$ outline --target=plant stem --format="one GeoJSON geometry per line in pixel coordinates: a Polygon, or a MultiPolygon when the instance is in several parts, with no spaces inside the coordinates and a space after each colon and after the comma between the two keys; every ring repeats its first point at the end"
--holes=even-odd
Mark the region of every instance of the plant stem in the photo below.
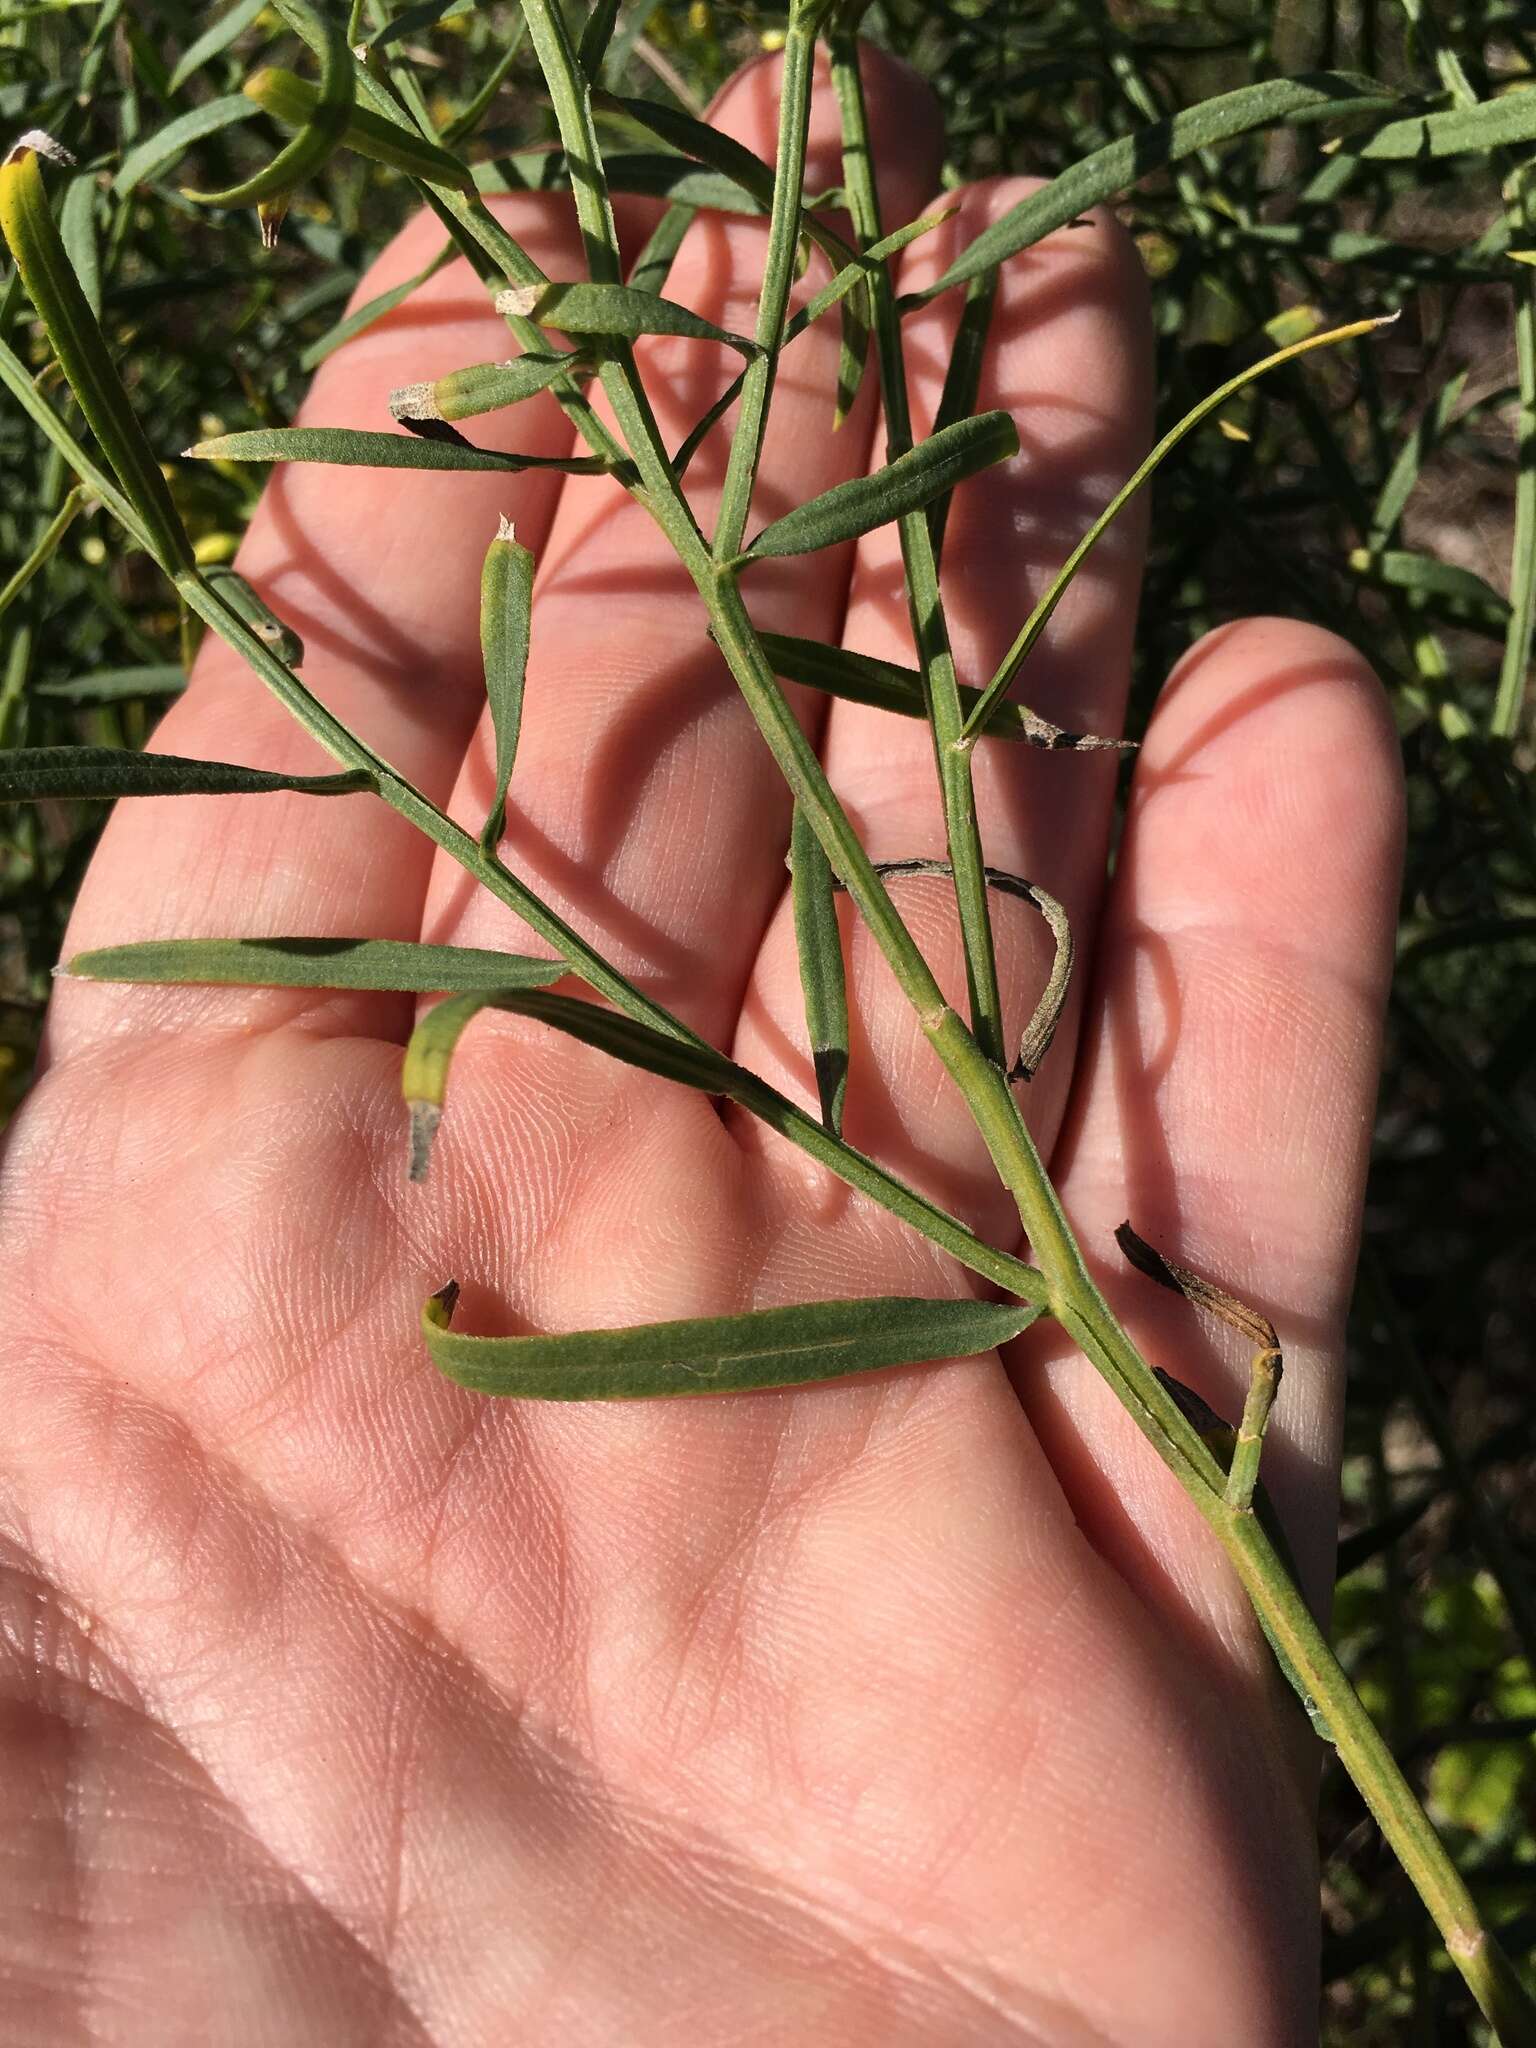
{"type": "MultiPolygon", "coordinates": [[[[1001,1068],[1006,1064],[1001,1003],[985,876],[985,860],[975,802],[969,751],[959,745],[964,723],[928,515],[925,508],[902,517],[899,530],[912,631],[923,677],[944,811],[946,835],[964,951],[973,1032],[985,1055],[1001,1068]]],[[[843,122],[845,184],[857,243],[864,249],[881,240],[883,232],[856,37],[841,31],[829,37],[832,74],[843,122]]],[[[882,265],[870,283],[889,461],[907,452],[914,443],[899,319],[887,269],[882,265]]]]}
{"type": "Polygon", "coordinates": [[[799,238],[815,39],[814,30],[805,24],[803,8],[793,7],[783,55],[776,173],[755,336],[762,353],[748,365],[722,491],[713,551],[718,559],[727,561],[742,551],[782,342],[799,238]]]}

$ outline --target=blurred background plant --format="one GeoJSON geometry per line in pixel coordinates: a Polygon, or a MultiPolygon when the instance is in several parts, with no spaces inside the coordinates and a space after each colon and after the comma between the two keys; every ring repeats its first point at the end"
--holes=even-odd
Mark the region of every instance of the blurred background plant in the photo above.
{"type": "MultiPolygon", "coordinates": [[[[1536,809],[1528,677],[1536,566],[1536,203],[1517,155],[1362,158],[1330,127],[1255,134],[1145,179],[1121,205],[1154,283],[1163,423],[1271,347],[1369,312],[1403,309],[1385,338],[1311,358],[1247,390],[1160,472],[1132,711],[1137,730],[1171,661],[1205,628],[1254,609],[1315,618],[1365,649],[1397,708],[1411,798],[1400,951],[1353,1339],[1337,1625],[1340,1652],[1516,1955],[1536,1953],[1536,1380],[1531,1330],[1536,1302],[1536,809]]],[[[343,150],[297,198],[269,252],[252,212],[209,214],[181,191],[227,185],[270,153],[270,128],[240,86],[271,49],[288,62],[297,47],[262,5],[130,7],[125,0],[0,0],[0,138],[41,125],[78,157],[59,217],[154,445],[168,456],[201,436],[289,420],[363,270],[413,202],[404,177],[343,150]]],[[[1426,108],[1532,89],[1536,8],[1497,0],[1032,0],[877,0],[864,25],[932,80],[948,115],[948,182],[993,172],[1056,173],[1105,142],[1213,93],[1310,68],[1367,71],[1426,108]]],[[[0,742],[140,744],[181,682],[190,647],[161,577],[70,484],[12,394],[0,401],[0,742]]],[[[1322,1807],[1325,2039],[1348,2044],[1477,2042],[1487,2036],[1342,1771],[1328,1769],[1322,1807]]],[[[432,119],[492,177],[519,183],[554,130],[514,4],[365,5],[354,11],[385,61],[410,67],[432,119]]],[[[48,981],[100,809],[56,803],[0,814],[0,1118],[28,1084],[48,981]]],[[[777,41],[783,16],[751,4],[629,0],[610,53],[609,83],[698,112],[737,63],[777,41]]],[[[204,564],[231,558],[260,484],[249,467],[169,463],[167,474],[204,564]]],[[[23,294],[0,280],[0,337],[57,397],[23,294]]]]}

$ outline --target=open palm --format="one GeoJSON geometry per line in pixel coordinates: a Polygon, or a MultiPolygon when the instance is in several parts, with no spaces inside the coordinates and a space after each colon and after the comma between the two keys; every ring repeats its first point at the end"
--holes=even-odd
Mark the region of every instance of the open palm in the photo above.
{"type": "MultiPolygon", "coordinates": [[[[3,1776],[12,1817],[0,1880],[0,2013],[14,2042],[573,2044],[1295,2043],[1314,2030],[1308,1748],[1215,1545],[1083,1360],[1055,1345],[788,1392],[606,1408],[495,1403],[439,1379],[414,1332],[421,1297],[457,1275],[469,1329],[580,1329],[856,1293],[961,1293],[967,1275],[758,1126],[517,1019],[480,1018],[462,1046],[429,1186],[407,1185],[398,1073],[407,997],[60,985],[45,1074],[13,1130],[4,1182],[3,1776]]],[[[1272,1313],[1289,1361],[1268,1471],[1316,1590],[1330,1551],[1341,1313],[1353,1260],[1396,871],[1398,800],[1391,724],[1357,657],[1316,631],[1269,620],[1207,639],[1167,689],[1143,752],[1112,884],[1104,882],[1113,776],[1106,759],[985,744],[976,757],[988,857],[1066,900],[1087,966],[1029,1108],[1075,1224],[1097,1254],[1121,1218],[1272,1313]]],[[[288,470],[269,486],[241,564],[307,641],[309,686],[473,830],[492,786],[474,622],[477,565],[502,513],[541,562],[527,708],[504,858],[620,966],[705,1035],[802,1100],[814,1101],[784,883],[789,799],[662,539],[607,480],[288,470]]],[[[1014,411],[1024,453],[957,494],[944,572],[962,676],[986,675],[1048,575],[1145,445],[1151,344],[1135,251],[1098,216],[1007,267],[981,402],[1014,411]]],[[[276,797],[142,801],[114,816],[82,893],[69,948],[161,935],[314,932],[537,948],[524,929],[380,804],[276,797]]],[[[1018,1234],[981,1145],[872,947],[850,919],[851,1139],[1000,1244],[1018,1234]]],[[[503,352],[505,336],[460,265],[329,362],[304,418],[378,428],[389,389],[503,352]]],[[[916,721],[805,698],[830,776],[877,860],[943,851],[929,735],[916,721]]],[[[1113,731],[1125,692],[1139,541],[1128,523],[1093,558],[1025,674],[1030,702],[1068,727],[1113,731]]],[[[893,533],[842,556],[754,569],[747,594],[758,623],[911,659],[893,533]]],[[[881,458],[871,396],[833,433],[836,339],[822,322],[786,357],[758,496],[767,518],[881,458]]],[[[160,732],[164,750],[302,771],[325,763],[233,658],[213,647],[160,732]]],[[[887,217],[912,217],[933,197],[937,117],[915,78],[868,58],[887,217]]],[[[762,224],[713,218],[694,226],[667,291],[730,329],[750,328],[762,224]]],[[[1111,1282],[1155,1356],[1228,1409],[1243,1368],[1140,1279],[1111,1282]]],[[[640,352],[666,436],[679,442],[724,380],[712,347],[657,341],[640,352]]],[[[1021,1027],[1046,969],[1046,938],[1023,905],[998,899],[1004,1001],[1021,1027]]],[[[936,409],[958,309],[952,293],[907,321],[919,430],[936,409]]],[[[504,215],[551,276],[579,274],[578,238],[562,201],[525,196],[504,215]]],[[[942,979],[964,985],[942,882],[892,885],[942,979]]],[[[763,64],[732,83],[716,119],[771,155],[776,73],[763,64]]],[[[980,187],[904,260],[919,280],[1019,193],[980,187]]],[[[561,453],[571,429],[545,398],[510,415],[505,445],[561,453]]],[[[419,221],[383,257],[364,296],[421,268],[440,230],[419,221]]],[[[838,182],[834,123],[816,116],[809,188],[838,182]]],[[[689,474],[703,508],[723,468],[718,434],[689,474]]]]}

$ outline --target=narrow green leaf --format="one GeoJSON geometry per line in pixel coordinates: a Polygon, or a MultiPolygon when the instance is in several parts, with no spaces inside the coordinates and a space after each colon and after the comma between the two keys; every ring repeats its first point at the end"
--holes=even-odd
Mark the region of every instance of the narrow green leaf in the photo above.
{"type": "Polygon", "coordinates": [[[505,806],[519,739],[531,624],[531,610],[535,565],[532,553],[516,541],[511,524],[503,520],[497,538],[490,544],[483,567],[481,586],[480,631],[486,688],[495,741],[496,787],[479,839],[482,852],[495,858],[505,825],[505,806]]]}
{"type": "Polygon", "coordinates": [[[820,318],[857,286],[865,283],[880,264],[953,216],[958,208],[951,206],[907,224],[891,232],[839,269],[830,281],[785,325],[784,338],[786,344],[820,318]]]}
{"type": "Polygon", "coordinates": [[[577,53],[577,61],[585,78],[594,88],[599,83],[603,64],[620,10],[620,0],[595,0],[583,29],[577,53]]]}
{"type": "Polygon", "coordinates": [[[186,673],[178,663],[125,667],[88,673],[81,676],[33,685],[30,695],[90,704],[179,694],[186,686],[186,673]]]}
{"type": "Polygon", "coordinates": [[[0,380],[26,414],[62,456],[72,472],[124,528],[137,545],[153,555],[154,545],[132,506],[74,436],[28,374],[22,362],[4,342],[0,340],[0,380]]]}
{"type": "Polygon", "coordinates": [[[1116,518],[1179,442],[1239,391],[1276,368],[1318,348],[1362,337],[1396,320],[1397,314],[1367,319],[1303,338],[1251,365],[1215,389],[1188,412],[1159,441],[1082,537],[1037,603],[967,719],[962,738],[972,740],[985,727],[995,705],[1000,702],[1089,553],[1116,518]]]}
{"type": "MultiPolygon", "coordinates": [[[[771,211],[776,180],[774,168],[744,145],[705,122],[662,103],[597,92],[591,96],[594,112],[653,134],[669,146],[737,184],[762,211],[771,211]]],[[[838,300],[842,328],[835,424],[844,419],[856,396],[867,354],[869,318],[863,277],[838,300]]],[[[858,252],[809,209],[801,208],[801,233],[819,248],[835,274],[850,264],[860,268],[858,252]]],[[[672,195],[682,199],[690,188],[676,186],[672,195]]]]}
{"type": "Polygon", "coordinates": [[[59,509],[28,555],[0,590],[0,618],[22,593],[34,577],[51,559],[84,503],[86,492],[77,484],[67,492],[59,509]]]}
{"type": "Polygon", "coordinates": [[[94,950],[73,956],[63,971],[76,978],[158,985],[233,985],[428,993],[545,986],[569,972],[562,963],[490,950],[390,940],[294,936],[263,938],[155,939],[94,950]]]}
{"type": "Polygon", "coordinates": [[[1333,72],[1266,81],[1218,95],[1102,147],[1053,179],[983,231],[931,285],[902,299],[903,308],[916,306],[1002,262],[1150,174],[1192,154],[1264,127],[1374,111],[1392,105],[1394,95],[1376,82],[1333,72]]]}
{"type": "Polygon", "coordinates": [[[568,372],[579,372],[591,362],[580,350],[551,354],[527,353],[508,361],[469,366],[432,381],[405,386],[391,393],[389,404],[394,419],[408,426],[413,422],[456,421],[511,406],[549,387],[568,372]]]}
{"type": "Polygon", "coordinates": [[[663,214],[638,256],[627,281],[630,289],[655,294],[660,293],[696,213],[696,207],[674,200],[663,214]]]}
{"type": "Polygon", "coordinates": [[[459,1291],[452,1284],[424,1304],[421,1328],[434,1362],[450,1379],[481,1393],[526,1398],[569,1400],[612,1400],[721,1393],[804,1384],[896,1367],[984,1354],[1018,1336],[1039,1314],[1029,1305],[894,1296],[821,1302],[721,1316],[550,1336],[476,1337],[453,1333],[449,1324],[459,1291]]]}
{"type": "Polygon", "coordinates": [[[878,472],[841,483],[765,527],[739,558],[742,562],[815,551],[871,531],[922,507],[969,476],[1017,454],[1020,442],[1010,414],[997,410],[962,420],[921,442],[878,472]]]}
{"type": "Polygon", "coordinates": [[[1468,379],[1467,369],[1456,373],[1443,385],[1397,453],[1383,485],[1372,518],[1369,540],[1373,550],[1384,549],[1397,527],[1426,459],[1442,438],[1455,415],[1468,379]]]}
{"type": "Polygon", "coordinates": [[[121,195],[158,177],[200,140],[253,117],[255,109],[245,97],[237,94],[212,100],[188,110],[136,144],[122,159],[113,181],[113,192],[121,195]]]}
{"type": "Polygon", "coordinates": [[[610,336],[632,339],[645,335],[662,334],[720,343],[750,358],[759,353],[753,340],[727,332],[683,306],[655,294],[619,284],[550,282],[545,284],[514,287],[496,296],[496,310],[506,317],[530,319],[540,326],[594,338],[610,336]]]}
{"type": "Polygon", "coordinates": [[[108,747],[82,746],[48,746],[0,751],[0,801],[33,801],[55,798],[105,800],[146,795],[246,793],[291,790],[320,795],[342,795],[374,788],[373,777],[361,770],[314,776],[293,776],[235,765],[108,747]]]}
{"type": "MultiPolygon", "coordinates": [[[[936,432],[973,413],[977,402],[985,360],[986,343],[996,296],[997,271],[984,272],[969,282],[933,427],[936,432]]],[[[936,574],[940,566],[952,494],[946,492],[928,505],[927,518],[936,574]]]]}
{"type": "Polygon", "coordinates": [[[747,374],[745,367],[726,387],[695,424],[677,450],[671,462],[674,474],[680,483],[710,431],[740,398],[747,374]]]}
{"type": "Polygon", "coordinates": [[[218,595],[258,636],[287,667],[296,667],[304,661],[304,645],[299,635],[273,612],[266,602],[243,575],[227,565],[214,565],[204,571],[204,580],[213,587],[218,595]]]}
{"type": "Polygon", "coordinates": [[[1350,146],[1350,153],[1364,160],[1422,160],[1471,153],[1483,153],[1536,140],[1536,90],[1523,85],[1477,105],[1406,118],[1389,123],[1364,140],[1350,146]]]}
{"type": "Polygon", "coordinates": [[[418,4],[406,8],[374,33],[367,44],[370,49],[380,50],[408,35],[415,35],[446,18],[466,15],[475,12],[481,0],[418,0],[418,4]]]}
{"type": "Polygon", "coordinates": [[[95,224],[96,181],[92,174],[86,173],[73,179],[67,188],[59,214],[59,230],[69,261],[93,316],[99,319],[101,312],[101,283],[95,224]]]}
{"type": "Polygon", "coordinates": [[[1361,547],[1350,552],[1347,566],[1373,585],[1401,589],[1460,624],[1479,627],[1502,636],[1511,613],[1508,599],[1476,572],[1414,551],[1389,549],[1376,552],[1361,547]]]}
{"type": "Polygon", "coordinates": [[[132,504],[136,523],[166,566],[178,570],[192,567],[192,549],[164,478],[134,414],[100,328],[82,292],[52,218],[38,165],[39,152],[52,153],[56,146],[35,132],[21,137],[0,166],[0,227],[67,379],[92,430],[132,504]]]}
{"type": "Polygon", "coordinates": [[[441,247],[429,262],[412,277],[369,300],[344,317],[303,351],[298,359],[302,370],[311,371],[337,349],[405,302],[423,285],[450,263],[459,252],[451,240],[441,247]]]}
{"type": "MultiPolygon", "coordinates": [[[[764,632],[758,635],[765,654],[779,676],[845,700],[871,705],[913,718],[927,719],[921,671],[808,639],[764,632]]],[[[1134,742],[1066,731],[1013,700],[1002,699],[990,714],[984,736],[1020,742],[1051,751],[1134,751],[1134,742]]],[[[962,711],[971,711],[980,702],[980,692],[961,686],[959,694],[962,711]]]]}
{"type": "Polygon", "coordinates": [[[226,207],[256,205],[283,199],[314,175],[342,145],[353,109],[356,71],[342,20],[321,13],[302,0],[285,0],[285,17],[304,17],[320,38],[320,83],[314,104],[300,132],[256,175],[216,192],[187,191],[186,196],[201,203],[226,207]]]}
{"type": "Polygon", "coordinates": [[[399,469],[519,472],[533,468],[588,475],[606,473],[610,465],[598,457],[550,457],[502,453],[457,442],[426,441],[409,435],[326,428],[257,428],[216,437],[182,451],[185,457],[204,460],[266,461],[299,461],[399,469]]]}
{"type": "Polygon", "coordinates": [[[193,41],[178,60],[169,77],[166,91],[173,95],[202,67],[225,50],[237,37],[254,23],[263,10],[267,0],[241,0],[193,41]]]}
{"type": "MultiPolygon", "coordinates": [[[[473,174],[457,157],[410,129],[397,126],[365,108],[351,107],[338,145],[433,185],[470,193],[476,189],[473,174]]],[[[301,129],[314,123],[322,98],[316,87],[293,72],[277,67],[266,67],[249,78],[242,91],[283,125],[301,129]]]]}
{"type": "Polygon", "coordinates": [[[817,837],[797,804],[793,813],[791,846],[792,900],[800,976],[823,1125],[840,1137],[849,1063],[849,1024],[844,961],[833,872],[817,837]]]}

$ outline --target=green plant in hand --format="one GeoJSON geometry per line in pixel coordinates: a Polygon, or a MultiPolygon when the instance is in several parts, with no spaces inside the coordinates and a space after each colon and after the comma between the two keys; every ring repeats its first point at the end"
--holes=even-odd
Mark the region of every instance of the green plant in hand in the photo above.
{"type": "MultiPolygon", "coordinates": [[[[661,211],[614,204],[592,90],[614,11],[598,8],[578,50],[553,8],[526,7],[574,190],[487,206],[450,166],[408,71],[354,58],[318,15],[288,4],[323,69],[275,166],[215,197],[275,207],[333,151],[394,129],[435,213],[396,245],[364,299],[423,282],[326,366],[302,426],[223,438],[199,453],[281,462],[231,585],[200,569],[53,227],[35,145],[0,171],[0,221],[111,478],[40,398],[38,422],[217,640],[148,755],[21,749],[5,762],[8,794],[145,795],[113,819],[78,911],[47,1073],[13,1140],[18,1539],[51,1613],[99,1617],[115,1718],[99,1769],[104,1828],[202,1829],[148,1928],[111,1896],[133,1856],[104,1845],[93,1903],[126,1968],[198,1907],[208,1951],[178,1954],[171,1994],[199,2007],[231,1942],[293,2032],[666,2040],[703,2008],[726,2040],[773,2012],[791,2039],[1292,2039],[1306,2029],[1311,1738],[1277,1665],[1331,1737],[1504,2040],[1532,2039],[1529,2001],[1333,1657],[1276,1543],[1284,1522],[1315,1586],[1395,877],[1397,802],[1392,733],[1358,659],[1308,630],[1256,622],[1203,643],[1172,683],[1143,751],[1111,883],[1109,740],[1119,720],[1134,598],[1147,397],[1139,265],[1098,204],[1141,167],[1113,149],[1042,190],[983,186],[929,218],[936,129],[919,89],[816,7],[792,13],[782,70],[739,80],[710,128],[629,105],[674,153],[661,211]],[[1126,1238],[1147,1272],[1238,1322],[1254,1359],[1201,1370],[1190,1313],[1104,1266],[1123,1213],[1243,1297],[1126,1238]],[[522,1396],[721,1398],[568,1412],[449,1385],[522,1396]],[[1330,860],[1298,879],[1294,848],[1328,839],[1330,860]],[[840,185],[844,223],[807,202],[840,185]],[[470,265],[435,269],[445,233],[470,265]]],[[[1342,76],[1212,103],[1165,142],[1189,152],[1266,121],[1381,113],[1380,97],[1342,76]]],[[[38,1837],[39,1882],[78,1883],[38,1837]]]]}

